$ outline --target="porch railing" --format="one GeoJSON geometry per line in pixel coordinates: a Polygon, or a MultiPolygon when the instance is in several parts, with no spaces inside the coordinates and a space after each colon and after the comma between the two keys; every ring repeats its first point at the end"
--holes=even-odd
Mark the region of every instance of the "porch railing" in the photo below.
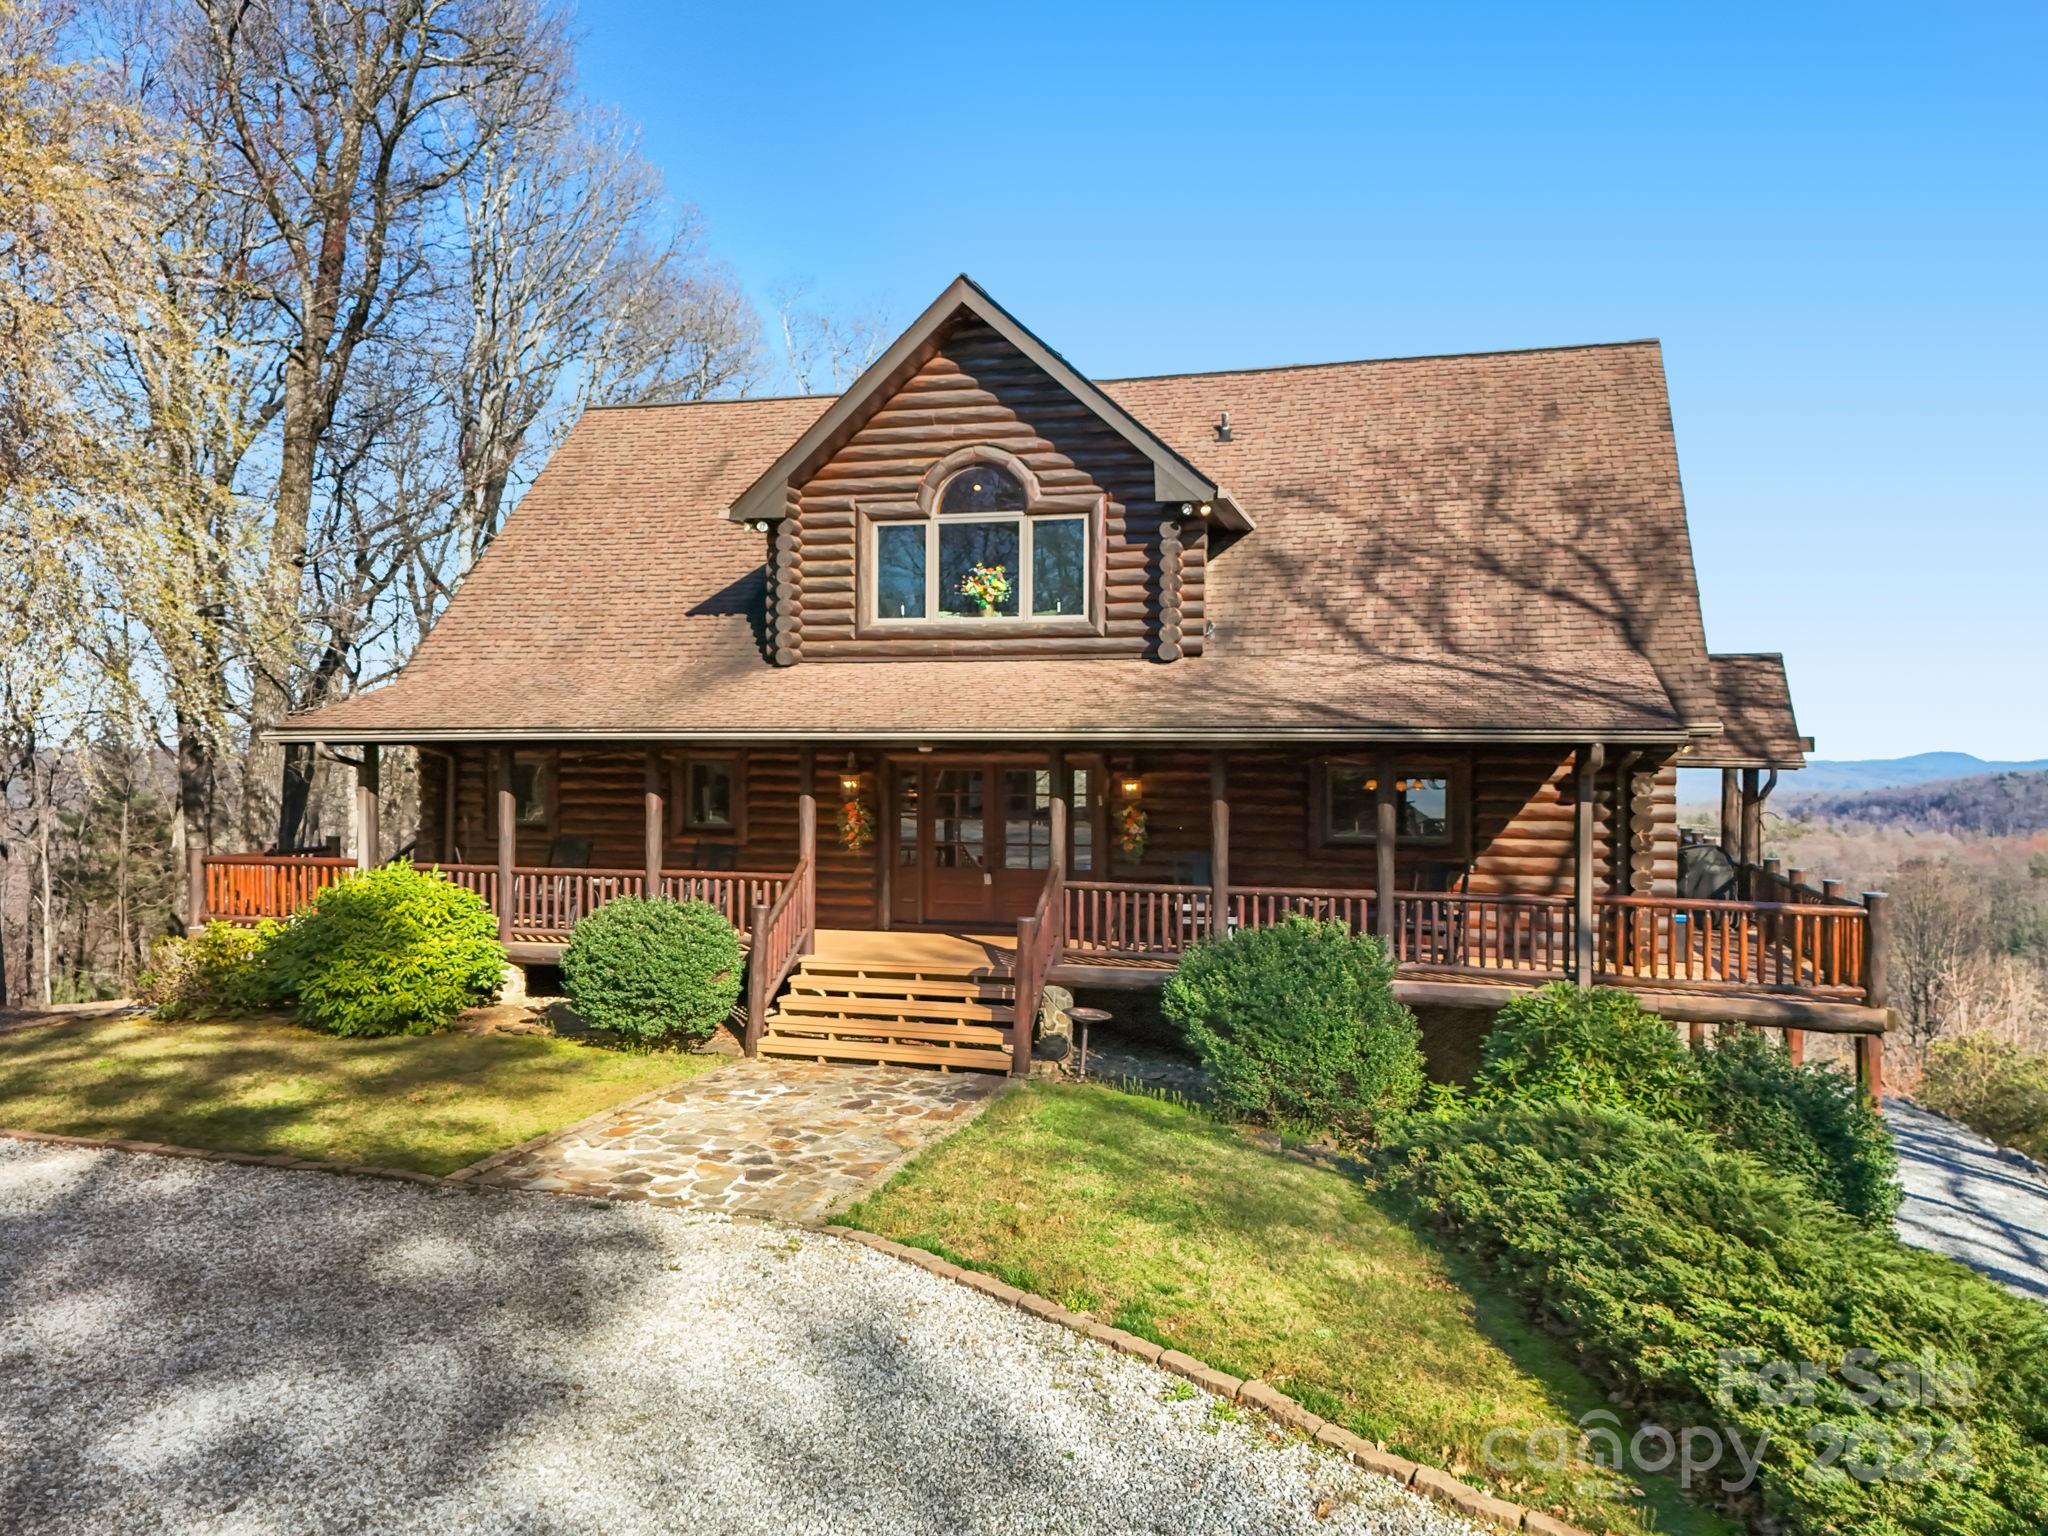
{"type": "Polygon", "coordinates": [[[203,903],[209,917],[245,926],[269,918],[282,918],[310,903],[319,892],[359,867],[354,858],[295,855],[242,854],[207,856],[201,860],[203,903]]]}
{"type": "Polygon", "coordinates": [[[1869,914],[1863,905],[1846,903],[1754,902],[1631,896],[1596,900],[1596,979],[1638,985],[1657,984],[1681,989],[1792,993],[1855,1000],[1865,997],[1869,914]]]}
{"type": "Polygon", "coordinates": [[[1168,884],[1127,884],[1099,881],[1065,881],[1060,906],[1064,952],[1104,960],[1140,960],[1174,956],[1209,932],[1212,895],[1210,887],[1168,884]]]}
{"type": "MultiPolygon", "coordinates": [[[[203,858],[204,917],[243,924],[288,916],[310,903],[317,893],[357,868],[353,859],[296,856],[222,855],[203,858]]],[[[526,942],[564,942],[578,919],[619,897],[644,895],[647,885],[645,870],[514,866],[507,926],[510,937],[526,942]]],[[[675,900],[703,900],[717,909],[745,933],[755,906],[780,900],[793,876],[761,871],[663,870],[659,893],[675,900]]],[[[478,895],[494,913],[501,910],[500,871],[496,864],[428,862],[421,866],[478,895]]]]}

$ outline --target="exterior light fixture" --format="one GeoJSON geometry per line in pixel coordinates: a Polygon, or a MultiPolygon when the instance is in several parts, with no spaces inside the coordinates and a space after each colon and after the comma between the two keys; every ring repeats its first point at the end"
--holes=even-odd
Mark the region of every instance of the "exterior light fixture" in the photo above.
{"type": "Polygon", "coordinates": [[[1212,516],[1213,512],[1213,507],[1211,503],[1205,502],[1200,505],[1199,509],[1200,515],[1206,518],[1212,516]]]}
{"type": "Polygon", "coordinates": [[[1123,777],[1120,784],[1121,793],[1126,800],[1134,800],[1140,798],[1142,787],[1141,779],[1136,775],[1123,777]]]}

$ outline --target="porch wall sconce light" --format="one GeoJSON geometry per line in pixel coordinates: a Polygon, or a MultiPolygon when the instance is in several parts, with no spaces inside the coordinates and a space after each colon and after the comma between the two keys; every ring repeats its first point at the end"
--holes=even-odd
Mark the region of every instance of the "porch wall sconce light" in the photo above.
{"type": "Polygon", "coordinates": [[[1135,801],[1141,798],[1142,790],[1142,779],[1135,775],[1126,775],[1120,779],[1120,791],[1123,798],[1128,801],[1135,801]]]}
{"type": "Polygon", "coordinates": [[[859,769],[853,755],[849,754],[846,763],[839,776],[839,784],[842,792],[847,795],[856,794],[860,788],[861,778],[859,769]]]}

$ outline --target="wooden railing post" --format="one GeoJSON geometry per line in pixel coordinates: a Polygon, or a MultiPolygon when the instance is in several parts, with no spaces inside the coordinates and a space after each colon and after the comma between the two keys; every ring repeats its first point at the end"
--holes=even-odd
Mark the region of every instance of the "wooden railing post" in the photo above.
{"type": "Polygon", "coordinates": [[[1378,760],[1376,775],[1376,824],[1375,828],[1376,874],[1376,930],[1391,956],[1394,949],[1396,916],[1394,896],[1397,877],[1396,847],[1398,834],[1397,811],[1392,773],[1393,760],[1390,754],[1382,754],[1378,760]]]}
{"type": "Polygon", "coordinates": [[[645,752],[643,778],[644,842],[644,897],[656,900],[661,894],[663,857],[666,831],[666,816],[661,754],[655,747],[648,747],[645,752]]]}
{"type": "Polygon", "coordinates": [[[1211,935],[1220,936],[1228,933],[1228,899],[1230,852],[1230,807],[1228,799],[1227,763],[1225,755],[1219,751],[1211,754],[1210,765],[1211,827],[1211,888],[1208,930],[1211,935]]]}
{"type": "Polygon", "coordinates": [[[1580,751],[1576,787],[1574,851],[1574,981],[1580,988],[1592,987],[1596,969],[1594,834],[1594,817],[1598,775],[1604,759],[1604,745],[1595,743],[1580,751]]]}
{"type": "Polygon", "coordinates": [[[743,1047],[746,1056],[755,1058],[765,1023],[767,1000],[767,976],[770,905],[756,902],[752,909],[749,928],[750,933],[748,1011],[743,1047]]]}
{"type": "MultiPolygon", "coordinates": [[[[1887,897],[1884,892],[1865,892],[1863,900],[1867,912],[1863,977],[1866,1007],[1888,1010],[1888,967],[1887,958],[1888,926],[1887,897]]],[[[1881,1105],[1883,1093],[1883,1033],[1859,1035],[1857,1042],[1857,1072],[1859,1083],[1874,1102],[1881,1105]]]]}
{"type": "Polygon", "coordinates": [[[358,869],[366,870],[376,867],[380,860],[380,776],[379,747],[374,744],[364,744],[355,771],[356,782],[357,836],[356,860],[358,869]]]}
{"type": "Polygon", "coordinates": [[[499,748],[497,763],[497,860],[498,872],[496,908],[500,944],[509,942],[512,926],[517,826],[517,808],[514,778],[514,751],[509,745],[499,748]]]}
{"type": "Polygon", "coordinates": [[[1011,1032],[1011,1075],[1021,1077],[1029,1074],[1040,992],[1039,979],[1036,975],[1036,954],[1039,932],[1039,919],[1034,916],[1019,919],[1015,967],[1013,973],[1013,1016],[1011,1032]]]}

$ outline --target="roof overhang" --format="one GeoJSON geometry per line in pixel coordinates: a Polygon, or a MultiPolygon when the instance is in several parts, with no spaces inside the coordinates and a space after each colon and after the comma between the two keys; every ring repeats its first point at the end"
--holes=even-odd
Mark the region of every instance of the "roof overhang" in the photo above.
{"type": "Polygon", "coordinates": [[[787,730],[709,731],[702,729],[453,728],[296,728],[281,726],[260,733],[266,742],[335,745],[402,745],[680,742],[725,745],[979,745],[1009,743],[1083,744],[1106,746],[1206,746],[1316,744],[1426,743],[1443,746],[1548,745],[1570,748],[1594,740],[1629,746],[1679,746],[1688,739],[1684,730],[1516,730],[1488,731],[1371,727],[1272,727],[1188,730],[1130,728],[980,731],[936,730],[787,730]]]}
{"type": "Polygon", "coordinates": [[[1162,503],[1182,503],[1207,515],[1220,526],[1244,532],[1254,526],[1248,513],[1229,493],[1151,432],[1001,306],[973,280],[962,273],[724,513],[729,520],[740,523],[777,521],[788,514],[786,487],[804,475],[859,422],[878,397],[894,389],[940,330],[963,312],[981,320],[1044,371],[1153,464],[1155,499],[1162,503]]]}

